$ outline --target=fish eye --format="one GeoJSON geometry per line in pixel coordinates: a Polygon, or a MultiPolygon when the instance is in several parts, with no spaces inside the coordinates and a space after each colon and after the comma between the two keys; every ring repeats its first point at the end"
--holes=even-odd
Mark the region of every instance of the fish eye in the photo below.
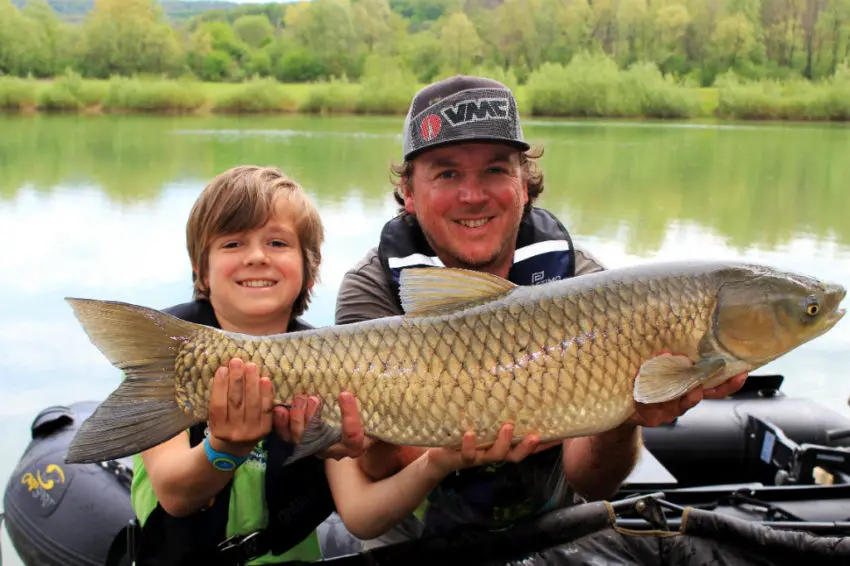
{"type": "Polygon", "coordinates": [[[806,311],[808,315],[813,316],[817,315],[820,309],[819,305],[816,298],[812,296],[807,298],[806,305],[806,311]]]}

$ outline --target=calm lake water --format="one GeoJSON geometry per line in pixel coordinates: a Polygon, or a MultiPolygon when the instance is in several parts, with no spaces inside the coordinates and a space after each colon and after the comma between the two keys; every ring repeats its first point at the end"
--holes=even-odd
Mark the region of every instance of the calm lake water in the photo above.
{"type": "MultiPolygon", "coordinates": [[[[162,308],[191,298],[191,280],[184,233],[188,211],[205,184],[221,171],[239,164],[279,165],[314,196],[326,225],[322,280],[306,318],[315,325],[332,324],[336,292],[342,275],[377,240],[382,224],[394,214],[387,167],[401,152],[401,118],[301,117],[154,117],[0,116],[0,239],[5,247],[0,264],[0,431],[0,479],[4,485],[28,441],[31,419],[45,406],[102,398],[118,384],[119,375],[89,342],[62,297],[71,296],[121,300],[162,308]]],[[[578,241],[611,267],[653,260],[684,258],[752,259],[850,284],[850,128],[827,125],[726,125],[532,120],[525,123],[526,137],[545,146],[546,189],[540,203],[557,213],[578,241]]],[[[849,416],[850,377],[845,369],[850,333],[850,318],[833,331],[760,371],[784,373],[786,393],[808,397],[849,416]]],[[[18,564],[5,531],[1,541],[6,564],[18,564]]]]}

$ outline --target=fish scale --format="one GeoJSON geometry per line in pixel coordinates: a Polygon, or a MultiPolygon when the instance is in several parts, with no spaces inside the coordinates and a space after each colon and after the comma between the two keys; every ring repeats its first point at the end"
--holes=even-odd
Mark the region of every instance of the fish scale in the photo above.
{"type": "MultiPolygon", "coordinates": [[[[845,313],[839,306],[846,293],[842,286],[758,265],[721,262],[676,262],[617,269],[531,286],[518,286],[492,275],[447,268],[410,268],[401,272],[400,295],[406,315],[265,337],[252,337],[193,324],[144,307],[117,302],[68,299],[91,340],[127,377],[80,428],[71,445],[66,461],[79,463],[122,457],[149,448],[206,419],[213,374],[235,356],[258,364],[260,373],[273,381],[275,403],[289,403],[296,394],[318,395],[322,400],[321,419],[332,428],[340,427],[339,392],[348,391],[356,396],[366,435],[397,444],[425,446],[457,446],[466,431],[474,431],[479,445],[493,442],[503,422],[514,422],[514,441],[534,432],[544,441],[598,433],[622,424],[635,409],[635,402],[660,402],[677,398],[696,386],[713,387],[736,374],[755,369],[831,329],[845,313]],[[656,357],[664,349],[679,356],[656,357]]],[[[291,461],[308,453],[299,446],[291,461]]]]}

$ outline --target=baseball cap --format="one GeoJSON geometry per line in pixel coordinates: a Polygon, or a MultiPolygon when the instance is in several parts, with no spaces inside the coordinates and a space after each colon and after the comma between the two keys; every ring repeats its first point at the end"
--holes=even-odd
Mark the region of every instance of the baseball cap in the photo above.
{"type": "Polygon", "coordinates": [[[475,76],[457,75],[428,85],[418,92],[413,99],[404,123],[403,153],[405,160],[410,160],[423,150],[464,141],[496,141],[509,144],[525,151],[531,147],[523,137],[516,100],[509,88],[496,80],[475,76]]]}

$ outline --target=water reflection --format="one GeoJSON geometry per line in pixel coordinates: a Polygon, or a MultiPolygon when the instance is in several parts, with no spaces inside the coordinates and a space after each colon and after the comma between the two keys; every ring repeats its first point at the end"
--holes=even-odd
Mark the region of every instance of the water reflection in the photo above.
{"type": "MultiPolygon", "coordinates": [[[[679,221],[690,221],[722,236],[738,251],[754,244],[769,247],[783,246],[801,233],[850,245],[850,229],[844,219],[850,200],[845,184],[850,175],[850,130],[841,127],[770,125],[752,126],[530,121],[526,127],[526,137],[545,146],[547,152],[542,161],[548,180],[543,202],[565,211],[572,230],[604,237],[619,236],[633,253],[649,254],[656,250],[664,234],[679,221]]],[[[225,168],[244,163],[279,165],[322,199],[339,202],[353,193],[374,205],[384,202],[388,184],[388,165],[400,152],[400,118],[317,117],[101,117],[40,115],[32,117],[0,116],[0,199],[8,200],[27,187],[50,194],[66,186],[92,185],[100,188],[112,202],[125,203],[156,200],[173,183],[201,184],[225,168]]]]}
{"type": "Polygon", "coordinates": [[[697,224],[720,236],[738,251],[754,245],[773,248],[784,245],[801,234],[850,244],[850,230],[844,217],[850,208],[850,193],[846,189],[846,179],[850,178],[850,163],[846,158],[850,149],[850,130],[834,128],[778,128],[704,129],[625,127],[609,128],[587,125],[583,127],[545,129],[546,145],[553,157],[545,162],[547,176],[555,182],[548,185],[557,195],[546,195],[567,211],[573,228],[605,237],[616,233],[634,253],[648,254],[656,251],[664,234],[681,221],[697,224]]]}
{"type": "Polygon", "coordinates": [[[397,123],[381,118],[367,120],[348,118],[221,118],[106,116],[101,117],[69,116],[0,117],[0,169],[4,173],[0,181],[0,198],[9,198],[28,185],[41,192],[51,192],[64,183],[95,184],[116,203],[155,200],[171,183],[185,181],[204,183],[219,172],[239,164],[279,165],[304,185],[330,199],[343,198],[353,189],[373,197],[381,196],[387,181],[387,167],[397,151],[397,123]]]}

